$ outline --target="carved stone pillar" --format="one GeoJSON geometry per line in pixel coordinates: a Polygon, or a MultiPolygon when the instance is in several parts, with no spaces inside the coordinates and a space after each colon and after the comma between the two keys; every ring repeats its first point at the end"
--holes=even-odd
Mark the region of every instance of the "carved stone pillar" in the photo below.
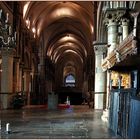
{"type": "Polygon", "coordinates": [[[133,16],[134,20],[133,35],[136,36],[137,32],[136,34],[137,29],[135,28],[137,28],[137,24],[138,16],[140,12],[135,12],[131,14],[133,16]]]}
{"type": "Polygon", "coordinates": [[[17,92],[21,91],[20,88],[20,82],[19,81],[20,77],[19,79],[20,75],[20,69],[19,71],[20,68],[19,67],[20,59],[17,57],[14,58],[15,66],[15,73],[14,71],[15,75],[14,74],[15,78],[14,76],[15,80],[15,91],[17,92]]]}
{"type": "Polygon", "coordinates": [[[123,20],[122,18],[122,25],[123,31],[122,36],[123,34],[123,41],[128,35],[128,30],[129,32],[128,27],[129,20],[124,18],[123,20]]]}
{"type": "Polygon", "coordinates": [[[23,89],[24,87],[24,92],[26,96],[27,100],[27,105],[30,105],[30,85],[31,81],[30,76],[31,70],[27,69],[24,69],[23,82],[24,84],[23,89]]]}
{"type": "Polygon", "coordinates": [[[101,65],[103,57],[103,55],[106,51],[105,44],[101,43],[96,43],[96,42],[92,45],[94,46],[95,58],[95,91],[94,89],[95,93],[94,104],[95,109],[103,109],[104,105],[104,98],[106,90],[106,74],[107,73],[103,72],[101,65]]]}
{"type": "Polygon", "coordinates": [[[10,48],[2,48],[1,50],[2,62],[1,66],[2,70],[1,75],[1,107],[2,109],[6,109],[10,107],[10,97],[12,96],[13,90],[13,63],[14,49],[10,48]]]}
{"type": "Polygon", "coordinates": [[[110,83],[111,79],[111,71],[107,70],[107,90],[106,103],[106,109],[110,108],[109,107],[109,102],[110,90],[111,85],[110,87],[110,85],[111,81],[110,83]]]}
{"type": "Polygon", "coordinates": [[[108,32],[108,45],[110,45],[110,47],[108,49],[108,54],[109,54],[115,49],[117,44],[118,30],[117,23],[115,19],[114,18],[114,17],[111,18],[110,19],[109,17],[107,26],[108,32]]]}
{"type": "Polygon", "coordinates": [[[122,33],[123,35],[123,30],[122,25],[119,25],[118,30],[119,39],[118,37],[119,41],[118,39],[119,44],[123,41],[123,37],[122,33]]]}
{"type": "Polygon", "coordinates": [[[19,80],[18,78],[19,82],[18,84],[19,88],[19,91],[23,91],[24,87],[23,89],[23,80],[24,82],[23,78],[24,80],[23,73],[23,68],[24,66],[22,62],[20,62],[19,65],[19,80]]]}

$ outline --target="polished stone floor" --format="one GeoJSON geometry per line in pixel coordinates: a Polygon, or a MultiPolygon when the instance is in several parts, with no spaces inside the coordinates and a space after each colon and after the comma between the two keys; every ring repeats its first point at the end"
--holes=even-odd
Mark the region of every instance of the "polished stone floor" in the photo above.
{"type": "Polygon", "coordinates": [[[94,138],[118,138],[114,136],[113,135],[107,127],[107,124],[101,121],[101,119],[102,111],[90,109],[86,105],[80,106],[71,106],[71,108],[67,109],[51,110],[47,110],[47,108],[38,108],[38,107],[19,110],[2,110],[1,113],[1,138],[8,139],[26,139],[24,138],[33,139],[54,139],[52,138],[58,139],[56,138],[65,139],[67,138],[72,139],[78,139],[85,138],[83,139],[94,138]],[[10,130],[11,130],[10,134],[6,134],[5,131],[6,127],[6,123],[10,123],[10,130]]]}

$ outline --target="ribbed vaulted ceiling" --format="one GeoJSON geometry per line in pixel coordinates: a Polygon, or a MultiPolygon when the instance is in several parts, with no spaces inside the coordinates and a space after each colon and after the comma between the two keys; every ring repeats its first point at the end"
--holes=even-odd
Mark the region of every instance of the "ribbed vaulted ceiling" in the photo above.
{"type": "Polygon", "coordinates": [[[74,55],[80,59],[82,63],[84,62],[88,54],[91,50],[91,45],[93,37],[93,3],[91,2],[41,2],[37,1],[39,2],[23,2],[23,17],[28,28],[33,32],[34,32],[36,38],[39,38],[43,40],[43,46],[45,47],[45,51],[46,55],[48,55],[55,64],[61,57],[63,57],[68,54],[74,55]]]}

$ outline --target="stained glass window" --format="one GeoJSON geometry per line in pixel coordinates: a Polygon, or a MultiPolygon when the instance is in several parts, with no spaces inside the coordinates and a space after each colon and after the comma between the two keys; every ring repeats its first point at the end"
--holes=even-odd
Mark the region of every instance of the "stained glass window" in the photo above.
{"type": "Polygon", "coordinates": [[[65,86],[67,86],[74,87],[75,85],[75,77],[71,74],[69,75],[67,75],[65,79],[65,86]]]}

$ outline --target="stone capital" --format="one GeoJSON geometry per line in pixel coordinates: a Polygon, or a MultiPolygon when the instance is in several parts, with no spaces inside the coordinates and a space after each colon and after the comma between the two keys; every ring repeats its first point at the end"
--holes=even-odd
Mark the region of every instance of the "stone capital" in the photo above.
{"type": "Polygon", "coordinates": [[[122,20],[122,26],[128,26],[129,20],[130,19],[124,18],[122,20]]]}
{"type": "Polygon", "coordinates": [[[20,63],[20,57],[14,57],[14,62],[19,63],[20,63]]]}
{"type": "Polygon", "coordinates": [[[31,69],[29,68],[25,68],[24,67],[23,72],[31,73],[31,69]]]}
{"type": "Polygon", "coordinates": [[[4,56],[9,57],[13,57],[15,54],[15,49],[13,48],[9,48],[5,47],[7,48],[1,48],[1,56],[3,57],[4,56]]]}
{"type": "Polygon", "coordinates": [[[115,8],[115,10],[111,9],[109,10],[107,10],[105,16],[105,20],[104,21],[107,26],[115,25],[121,21],[122,18],[123,20],[123,15],[124,17],[126,13],[126,9],[120,9],[116,10],[115,8]]]}
{"type": "Polygon", "coordinates": [[[95,54],[101,54],[101,55],[107,51],[106,43],[94,42],[93,41],[93,45],[95,54]]]}
{"type": "Polygon", "coordinates": [[[140,12],[131,12],[131,16],[134,16],[132,17],[137,18],[140,13],[140,12]]]}
{"type": "Polygon", "coordinates": [[[24,68],[24,63],[22,62],[20,62],[19,65],[20,68],[24,68]]]}
{"type": "Polygon", "coordinates": [[[104,23],[109,26],[111,24],[116,24],[117,20],[117,11],[112,9],[108,9],[105,14],[104,23]]]}
{"type": "Polygon", "coordinates": [[[106,26],[110,26],[117,25],[117,22],[116,17],[106,17],[104,21],[104,22],[106,26]]]}
{"type": "Polygon", "coordinates": [[[117,12],[117,19],[120,20],[124,17],[126,13],[126,9],[124,8],[120,9],[119,9],[115,12],[117,12]]]}

